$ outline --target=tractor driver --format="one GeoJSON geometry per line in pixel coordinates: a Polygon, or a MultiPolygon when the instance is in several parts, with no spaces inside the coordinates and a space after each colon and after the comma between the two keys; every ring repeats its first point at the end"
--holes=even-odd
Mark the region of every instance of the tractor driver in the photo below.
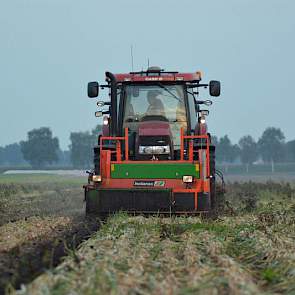
{"type": "Polygon", "coordinates": [[[147,94],[147,100],[149,104],[149,105],[146,111],[145,115],[148,116],[158,115],[166,117],[165,114],[164,110],[164,106],[161,100],[157,97],[161,92],[157,90],[149,90],[147,94]]]}

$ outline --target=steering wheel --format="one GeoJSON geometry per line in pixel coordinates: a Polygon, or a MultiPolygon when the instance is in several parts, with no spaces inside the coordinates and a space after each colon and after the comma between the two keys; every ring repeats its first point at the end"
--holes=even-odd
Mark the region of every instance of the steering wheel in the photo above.
{"type": "Polygon", "coordinates": [[[169,122],[169,121],[165,116],[159,115],[146,115],[142,117],[140,121],[140,122],[151,121],[162,121],[169,122]]]}
{"type": "Polygon", "coordinates": [[[125,121],[125,122],[129,123],[134,122],[139,122],[139,120],[137,116],[130,116],[126,118],[125,121]]]}

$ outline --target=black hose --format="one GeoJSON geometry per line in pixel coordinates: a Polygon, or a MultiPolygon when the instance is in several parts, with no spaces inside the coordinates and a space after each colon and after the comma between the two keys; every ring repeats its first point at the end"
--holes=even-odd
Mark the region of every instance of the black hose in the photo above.
{"type": "Polygon", "coordinates": [[[215,173],[221,180],[222,186],[222,191],[225,192],[225,183],[223,174],[219,169],[218,171],[216,168],[215,173]]]}

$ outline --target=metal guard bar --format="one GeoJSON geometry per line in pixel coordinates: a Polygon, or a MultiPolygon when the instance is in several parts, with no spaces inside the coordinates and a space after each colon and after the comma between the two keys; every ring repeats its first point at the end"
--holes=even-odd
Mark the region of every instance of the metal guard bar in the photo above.
{"type": "Polygon", "coordinates": [[[103,141],[106,140],[116,140],[116,151],[113,151],[113,153],[116,153],[116,157],[118,161],[121,161],[121,141],[125,141],[125,160],[128,161],[129,159],[129,151],[128,132],[128,128],[125,128],[125,132],[124,137],[103,136],[100,137],[100,154],[102,153],[103,147],[103,141]]]}
{"type": "MultiPolygon", "coordinates": [[[[210,156],[209,144],[210,140],[208,135],[184,135],[183,128],[181,128],[180,131],[180,161],[185,162],[184,157],[184,141],[186,140],[190,140],[189,145],[189,158],[186,162],[191,162],[194,160],[193,159],[194,148],[192,139],[206,139],[206,163],[207,177],[210,177],[210,161],[209,154],[210,156]]],[[[122,161],[121,156],[121,141],[125,141],[125,161],[129,161],[129,153],[128,132],[128,128],[124,128],[124,136],[119,137],[107,136],[101,136],[100,139],[100,154],[102,153],[103,147],[103,141],[108,140],[112,140],[117,141],[116,144],[116,151],[112,151],[112,153],[116,153],[116,158],[117,162],[121,162],[122,161]]]]}
{"type": "MultiPolygon", "coordinates": [[[[184,158],[184,142],[186,139],[206,139],[206,163],[207,177],[210,177],[210,147],[209,149],[210,144],[210,140],[208,135],[184,135],[183,128],[181,128],[180,131],[180,135],[181,139],[180,144],[181,144],[180,148],[181,148],[180,154],[180,158],[183,162],[184,158]]],[[[193,161],[193,148],[194,148],[192,140],[190,140],[189,145],[189,161],[193,161]]]]}

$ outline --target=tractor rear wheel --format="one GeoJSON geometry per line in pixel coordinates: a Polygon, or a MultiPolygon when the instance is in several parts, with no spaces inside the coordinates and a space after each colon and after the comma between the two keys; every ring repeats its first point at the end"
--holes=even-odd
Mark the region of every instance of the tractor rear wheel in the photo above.
{"type": "Polygon", "coordinates": [[[210,183],[210,199],[211,203],[210,212],[210,217],[217,218],[218,216],[218,203],[216,191],[216,186],[215,167],[215,146],[211,145],[213,146],[210,146],[210,178],[211,176],[210,183]]]}
{"type": "Polygon", "coordinates": [[[100,173],[100,149],[97,145],[95,148],[94,146],[94,169],[95,175],[99,175],[100,173]]]}

